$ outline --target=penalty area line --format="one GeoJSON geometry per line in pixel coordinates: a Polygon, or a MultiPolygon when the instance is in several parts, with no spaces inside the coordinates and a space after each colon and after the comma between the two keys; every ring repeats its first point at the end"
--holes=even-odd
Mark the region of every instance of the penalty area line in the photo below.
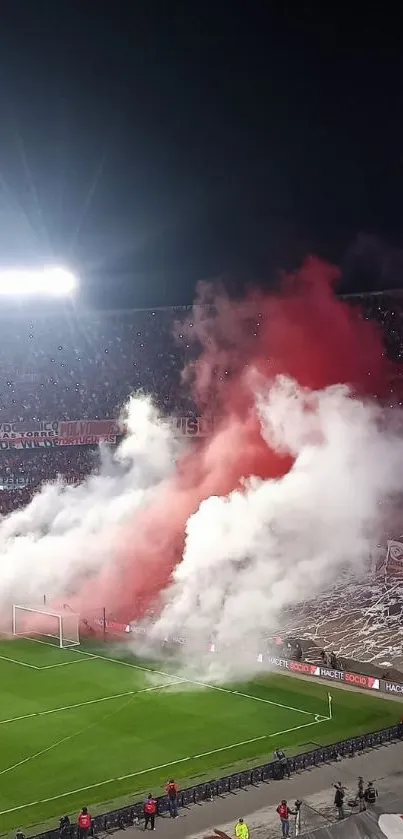
{"type": "Polygon", "coordinates": [[[133,690],[121,693],[93,699],[70,705],[55,708],[42,711],[34,712],[12,718],[0,720],[0,726],[27,719],[36,718],[61,712],[96,704],[120,698],[142,694],[154,691],[162,690],[177,685],[177,682],[170,682],[137,690],[133,690]]]}
{"type": "Polygon", "coordinates": [[[149,668],[119,659],[104,656],[101,654],[96,654],[74,648],[75,652],[89,657],[132,668],[143,672],[156,674],[164,677],[177,679],[177,683],[188,684],[195,687],[201,687],[211,690],[266,704],[299,713],[306,716],[313,717],[320,716],[312,712],[308,711],[271,700],[263,697],[259,697],[236,690],[191,679],[170,674],[160,670],[149,668]]]}
{"type": "Polygon", "coordinates": [[[134,772],[92,784],[53,796],[39,800],[30,802],[0,811],[0,816],[27,809],[35,806],[60,800],[110,784],[126,780],[145,775],[149,773],[165,769],[227,751],[260,741],[269,739],[280,736],[328,721],[329,719],[325,718],[320,720],[316,720],[273,733],[266,734],[197,754],[192,755],[134,772]]]}
{"type": "Polygon", "coordinates": [[[38,670],[43,669],[35,665],[8,657],[1,655],[0,656],[0,660],[1,660],[14,664],[31,669],[38,670]]]}
{"type": "Polygon", "coordinates": [[[85,663],[85,659],[83,658],[80,659],[76,658],[78,659],[74,659],[71,661],[66,661],[49,665],[46,665],[42,666],[36,668],[42,671],[43,670],[48,670],[60,667],[69,666],[80,663],[85,663]]]}

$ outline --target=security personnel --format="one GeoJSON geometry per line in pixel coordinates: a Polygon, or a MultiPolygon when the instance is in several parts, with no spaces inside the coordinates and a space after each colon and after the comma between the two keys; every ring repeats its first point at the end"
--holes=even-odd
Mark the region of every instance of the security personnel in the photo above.
{"type": "Polygon", "coordinates": [[[239,818],[235,826],[235,836],[239,839],[249,839],[249,829],[247,824],[245,823],[243,818],[239,818]]]}
{"type": "Polygon", "coordinates": [[[378,796],[378,793],[372,782],[368,782],[367,788],[366,789],[364,793],[365,801],[370,805],[374,805],[378,796]]]}
{"type": "Polygon", "coordinates": [[[78,817],[78,835],[79,839],[86,839],[90,830],[92,821],[90,813],[88,811],[87,807],[83,807],[81,812],[78,817]]]}

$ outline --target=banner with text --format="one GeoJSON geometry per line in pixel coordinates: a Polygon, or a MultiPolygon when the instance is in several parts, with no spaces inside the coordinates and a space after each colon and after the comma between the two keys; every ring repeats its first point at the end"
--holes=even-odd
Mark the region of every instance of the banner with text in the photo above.
{"type": "Polygon", "coordinates": [[[65,446],[95,445],[101,443],[115,444],[117,436],[122,434],[122,429],[116,421],[111,419],[104,420],[56,421],[0,423],[0,451],[16,450],[47,449],[65,446]]]}
{"type": "MultiPolygon", "coordinates": [[[[0,451],[32,449],[47,449],[65,446],[95,445],[101,443],[115,444],[118,437],[124,433],[124,427],[118,421],[111,419],[98,420],[56,421],[0,423],[0,451]]],[[[168,419],[166,423],[174,436],[190,438],[202,438],[210,435],[213,425],[213,420],[200,417],[179,417],[168,419]]]]}
{"type": "Polygon", "coordinates": [[[173,435],[177,437],[198,438],[202,438],[208,436],[213,429],[214,423],[213,419],[193,416],[194,417],[173,417],[166,420],[166,423],[173,435]]]}
{"type": "Polygon", "coordinates": [[[279,669],[286,670],[292,673],[319,678],[334,682],[340,682],[355,687],[372,690],[379,690],[384,689],[380,679],[372,676],[345,671],[336,670],[304,661],[297,661],[290,659],[285,659],[272,656],[267,656],[267,660],[270,666],[279,669]]]}

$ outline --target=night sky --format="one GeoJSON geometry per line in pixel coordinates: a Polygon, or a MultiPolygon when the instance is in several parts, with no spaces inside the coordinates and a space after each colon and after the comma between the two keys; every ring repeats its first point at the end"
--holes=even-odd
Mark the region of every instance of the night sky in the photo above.
{"type": "Polygon", "coordinates": [[[149,306],[191,303],[197,279],[222,276],[235,293],[247,282],[270,285],[279,269],[296,267],[307,253],[313,252],[343,265],[342,291],[402,286],[403,158],[403,53],[398,21],[383,19],[378,3],[357,18],[345,7],[336,13],[311,3],[295,4],[297,12],[285,3],[236,4],[187,2],[90,2],[86,0],[2,0],[0,7],[0,257],[3,262],[56,259],[75,266],[83,276],[83,298],[101,306],[149,306]]]}

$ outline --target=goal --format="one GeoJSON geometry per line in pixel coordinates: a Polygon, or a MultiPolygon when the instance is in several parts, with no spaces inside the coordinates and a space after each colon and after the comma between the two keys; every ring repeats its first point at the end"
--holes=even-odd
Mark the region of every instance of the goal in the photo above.
{"type": "Polygon", "coordinates": [[[46,608],[34,608],[30,606],[14,604],[12,615],[12,635],[22,637],[39,639],[43,638],[50,639],[46,643],[52,643],[61,648],[73,647],[80,645],[79,628],[79,615],[71,611],[61,612],[52,611],[46,608]]]}

